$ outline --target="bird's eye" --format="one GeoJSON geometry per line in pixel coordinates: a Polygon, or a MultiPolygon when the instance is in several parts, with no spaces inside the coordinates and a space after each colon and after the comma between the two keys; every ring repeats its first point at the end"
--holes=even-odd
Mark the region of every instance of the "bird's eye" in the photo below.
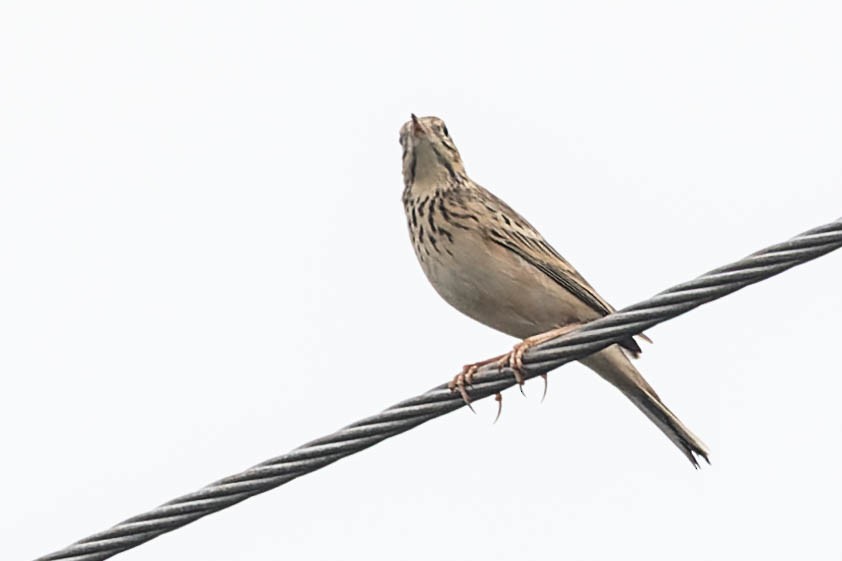
{"type": "Polygon", "coordinates": [[[442,132],[443,132],[445,136],[449,137],[449,133],[447,128],[446,125],[442,125],[442,132]]]}

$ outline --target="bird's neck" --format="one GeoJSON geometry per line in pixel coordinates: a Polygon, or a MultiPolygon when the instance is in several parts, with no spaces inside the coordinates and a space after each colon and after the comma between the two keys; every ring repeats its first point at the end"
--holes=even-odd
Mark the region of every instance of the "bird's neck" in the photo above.
{"type": "Polygon", "coordinates": [[[405,192],[416,198],[435,195],[435,193],[460,188],[468,179],[461,162],[446,159],[431,146],[422,146],[405,159],[403,172],[405,185],[405,192]]]}

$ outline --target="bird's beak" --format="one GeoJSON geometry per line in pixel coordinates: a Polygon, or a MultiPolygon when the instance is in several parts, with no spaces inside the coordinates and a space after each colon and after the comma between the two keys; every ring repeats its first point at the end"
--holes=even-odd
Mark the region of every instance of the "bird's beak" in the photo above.
{"type": "Polygon", "coordinates": [[[424,132],[423,127],[418,119],[414,113],[411,114],[411,119],[413,123],[412,127],[412,131],[413,135],[418,135],[424,132]]]}

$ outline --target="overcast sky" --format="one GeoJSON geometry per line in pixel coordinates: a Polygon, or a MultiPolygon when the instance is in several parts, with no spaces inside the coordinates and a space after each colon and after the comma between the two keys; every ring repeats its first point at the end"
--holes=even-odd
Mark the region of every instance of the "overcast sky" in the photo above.
{"type": "MultiPolygon", "coordinates": [[[[473,178],[517,208],[614,306],[623,307],[770,244],[842,216],[842,9],[835,2],[593,2],[502,5],[430,1],[420,2],[227,3],[4,2],[0,14],[0,421],[2,430],[0,559],[31,559],[306,442],[451,378],[463,364],[506,351],[515,341],[467,319],[441,301],[422,274],[409,243],[402,206],[398,129],[411,113],[444,117],[473,178]]],[[[503,419],[495,425],[493,400],[452,414],[121,555],[127,560],[540,559],[840,559],[842,388],[839,365],[842,259],[839,251],[655,328],[638,366],[674,412],[710,446],[712,466],[698,470],[620,393],[577,363],[553,372],[543,405],[540,380],[504,395],[503,419]]]]}

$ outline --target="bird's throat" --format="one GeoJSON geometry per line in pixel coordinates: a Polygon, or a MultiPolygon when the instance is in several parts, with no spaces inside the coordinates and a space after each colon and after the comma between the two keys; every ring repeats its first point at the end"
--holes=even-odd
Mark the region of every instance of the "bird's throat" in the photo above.
{"type": "Polygon", "coordinates": [[[443,190],[456,185],[459,181],[459,176],[453,164],[440,154],[430,145],[425,143],[416,147],[413,154],[414,158],[410,163],[411,169],[404,171],[409,173],[410,190],[415,194],[423,196],[423,194],[443,190]]]}

